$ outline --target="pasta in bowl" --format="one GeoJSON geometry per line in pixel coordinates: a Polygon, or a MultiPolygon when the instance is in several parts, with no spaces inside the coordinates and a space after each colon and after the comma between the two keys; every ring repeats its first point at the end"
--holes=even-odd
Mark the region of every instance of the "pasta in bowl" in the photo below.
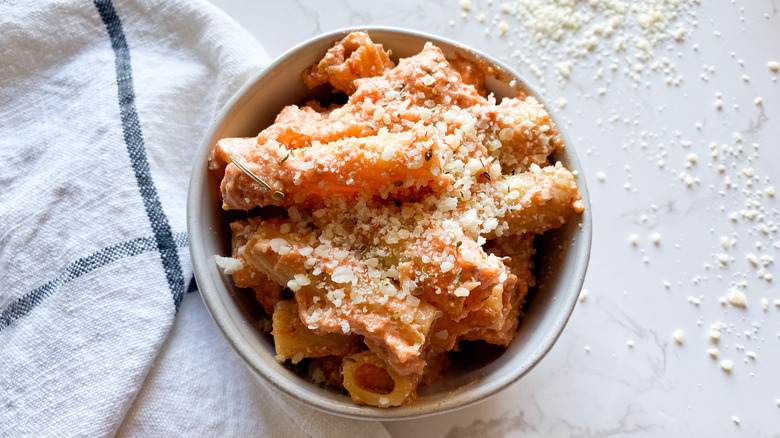
{"type": "Polygon", "coordinates": [[[289,394],[316,407],[344,415],[379,418],[402,418],[455,408],[479,400],[516,380],[539,360],[562,330],[583,280],[590,240],[590,224],[584,187],[570,170],[578,167],[575,156],[542,103],[509,70],[469,50],[434,37],[387,29],[369,29],[367,33],[342,31],[326,35],[295,49],[242,89],[224,109],[200,147],[204,165],[193,170],[188,223],[193,263],[203,298],[228,340],[258,373],[289,394]],[[210,207],[226,210],[207,227],[195,217],[210,207]],[[481,349],[480,360],[466,360],[451,351],[481,349]],[[270,340],[258,322],[265,314],[270,322],[270,340]],[[205,230],[211,233],[210,247],[201,242],[205,230]],[[216,264],[208,262],[208,249],[218,255],[216,264]],[[283,70],[296,77],[281,78],[274,70],[283,70]]]}

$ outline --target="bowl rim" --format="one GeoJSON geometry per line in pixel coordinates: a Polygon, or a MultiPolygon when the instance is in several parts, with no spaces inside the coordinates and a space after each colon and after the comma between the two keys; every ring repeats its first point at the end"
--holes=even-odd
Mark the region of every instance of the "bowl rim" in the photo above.
{"type": "Polygon", "coordinates": [[[587,272],[592,242],[592,223],[589,195],[585,179],[581,172],[582,167],[566,131],[561,125],[540,93],[512,68],[478,50],[447,38],[420,31],[391,26],[356,26],[341,28],[320,34],[295,45],[249,78],[228,100],[213,119],[196,152],[188,188],[186,221],[189,250],[193,271],[201,296],[208,311],[229,344],[256,375],[262,376],[274,389],[306,405],[328,413],[355,419],[372,420],[398,420],[418,418],[439,414],[467,407],[489,398],[514,383],[527,374],[546,356],[562,333],[574,309],[587,272]],[[586,207],[579,220],[580,226],[576,239],[580,241],[574,259],[575,283],[569,283],[567,287],[571,292],[565,295],[564,309],[551,322],[543,337],[535,341],[537,347],[528,364],[518,372],[506,373],[491,385],[475,385],[460,393],[469,397],[449,397],[427,404],[422,400],[412,405],[392,408],[381,408],[357,405],[350,401],[350,405],[335,404],[327,400],[310,398],[311,394],[300,390],[292,380],[276,374],[253,356],[258,356],[241,334],[221,301],[223,293],[211,275],[207,275],[206,263],[213,263],[212,254],[205,253],[199,220],[202,211],[201,196],[202,179],[206,179],[207,164],[205,158],[212,145],[211,138],[235,104],[266,75],[312,43],[325,39],[331,39],[356,31],[396,33],[415,37],[436,43],[441,42],[468,52],[490,63],[510,76],[547,109],[551,119],[557,125],[566,145],[565,155],[570,163],[569,169],[581,171],[576,177],[577,185],[586,207]]]}

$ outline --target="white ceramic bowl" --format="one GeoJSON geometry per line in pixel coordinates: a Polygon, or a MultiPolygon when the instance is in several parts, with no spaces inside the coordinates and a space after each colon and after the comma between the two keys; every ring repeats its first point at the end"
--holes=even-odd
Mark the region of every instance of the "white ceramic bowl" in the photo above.
{"type": "Polygon", "coordinates": [[[300,72],[320,59],[330,46],[351,31],[366,30],[373,40],[392,50],[394,60],[419,53],[427,41],[433,42],[450,58],[457,53],[471,60],[487,61],[497,67],[501,78],[488,78],[486,86],[498,98],[515,95],[511,80],[539,98],[524,80],[510,69],[485,55],[454,42],[431,35],[396,28],[369,27],[338,30],[316,37],[290,50],[244,84],[219,113],[200,145],[194,164],[188,193],[187,224],[192,264],[201,295],[210,313],[230,344],[253,371],[282,392],[312,407],[335,414],[354,418],[387,420],[412,418],[440,413],[469,405],[486,398],[518,380],[544,357],[561,333],[574,307],[585,277],[591,242],[591,222],[589,197],[580,165],[571,142],[560,125],[567,147],[565,153],[552,157],[579,174],[578,183],[586,208],[583,214],[575,216],[565,227],[546,233],[537,240],[537,285],[527,298],[517,337],[508,349],[479,347],[479,351],[465,352],[452,360],[453,366],[441,380],[419,389],[420,399],[415,405],[386,409],[356,405],[348,396],[311,383],[276,361],[273,340],[257,328],[258,305],[254,301],[254,294],[234,287],[231,279],[216,268],[212,255],[230,255],[230,214],[221,210],[218,195],[218,182],[207,171],[207,157],[218,140],[227,137],[253,137],[273,122],[275,117],[285,105],[302,103],[313,96],[300,80],[300,72]]]}

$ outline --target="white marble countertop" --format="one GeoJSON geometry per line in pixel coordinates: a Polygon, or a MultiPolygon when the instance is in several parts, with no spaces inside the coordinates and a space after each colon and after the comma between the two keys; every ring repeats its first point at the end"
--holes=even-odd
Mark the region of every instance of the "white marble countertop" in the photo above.
{"type": "MultiPolygon", "coordinates": [[[[587,292],[551,353],[529,374],[507,390],[476,406],[435,417],[386,424],[397,437],[556,436],[729,436],[780,437],[780,195],[768,196],[767,189],[775,183],[780,190],[780,125],[780,84],[767,62],[780,60],[780,6],[776,0],[716,2],[679,0],[676,17],[671,15],[673,0],[644,1],[660,6],[660,16],[642,10],[611,13],[626,20],[610,37],[594,34],[595,48],[579,58],[564,54],[570,37],[584,38],[591,25],[606,22],[601,13],[611,1],[579,2],[584,16],[570,15],[573,20],[591,18],[581,30],[567,30],[561,42],[548,42],[544,51],[515,14],[501,12],[501,2],[474,1],[466,13],[459,1],[263,1],[213,0],[257,37],[272,57],[317,34],[346,26],[393,25],[430,32],[465,43],[507,62],[546,94],[581,158],[591,194],[594,229],[592,256],[585,287],[587,292]],[[653,16],[668,24],[667,33],[657,34],[635,24],[653,16]],[[738,307],[722,300],[732,288],[746,294],[747,307],[738,307]],[[722,326],[718,343],[709,337],[712,324],[722,326]],[[731,373],[721,370],[721,360],[734,361],[731,373]],[[681,346],[672,336],[679,328],[686,336],[681,346]],[[562,79],[567,60],[571,60],[571,77],[562,79]],[[508,32],[500,37],[500,21],[507,22],[508,32]],[[625,36],[625,50],[614,49],[625,36]]],[[[538,0],[508,1],[510,5],[539,5],[538,0]]]]}

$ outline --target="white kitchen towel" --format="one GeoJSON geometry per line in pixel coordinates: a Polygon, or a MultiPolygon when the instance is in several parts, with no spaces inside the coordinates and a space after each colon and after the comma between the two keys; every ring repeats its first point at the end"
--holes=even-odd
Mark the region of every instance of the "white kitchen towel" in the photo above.
{"type": "Polygon", "coordinates": [[[0,0],[0,299],[0,436],[281,436],[285,437],[388,436],[380,423],[348,420],[317,412],[287,400],[256,379],[225,342],[203,306],[192,278],[185,230],[185,197],[193,156],[201,138],[219,108],[245,80],[269,62],[264,50],[250,35],[213,6],[202,1],[131,0],[57,1],[0,0]]]}

